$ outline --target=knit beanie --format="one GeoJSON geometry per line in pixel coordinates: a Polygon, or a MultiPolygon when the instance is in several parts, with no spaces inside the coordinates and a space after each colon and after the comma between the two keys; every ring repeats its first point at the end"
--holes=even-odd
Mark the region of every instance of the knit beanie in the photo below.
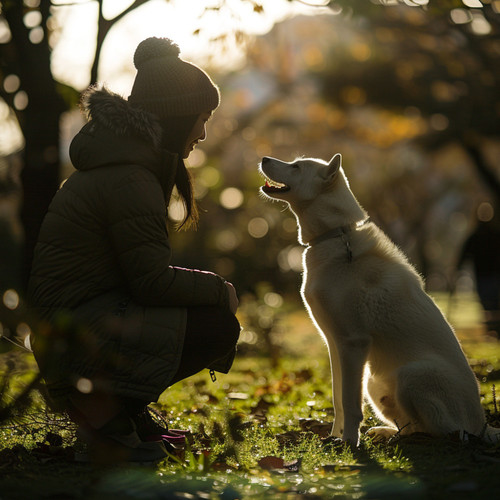
{"type": "Polygon", "coordinates": [[[152,37],[144,40],[138,45],[134,55],[134,64],[137,70],[137,74],[128,101],[132,106],[141,108],[163,118],[175,116],[197,115],[203,112],[214,110],[219,105],[220,97],[218,88],[201,68],[180,58],[180,49],[174,42],[167,38],[160,38],[152,37]]]}

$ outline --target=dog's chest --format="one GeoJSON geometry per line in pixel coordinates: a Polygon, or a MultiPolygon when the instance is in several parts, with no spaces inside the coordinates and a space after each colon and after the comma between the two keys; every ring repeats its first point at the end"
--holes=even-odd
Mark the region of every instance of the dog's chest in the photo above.
{"type": "Polygon", "coordinates": [[[303,289],[318,285],[336,287],[342,282],[338,280],[347,279],[349,274],[352,270],[352,262],[351,264],[344,246],[335,243],[329,244],[323,244],[316,247],[310,247],[306,249],[303,254],[303,265],[304,269],[303,278],[303,289]]]}
{"type": "Polygon", "coordinates": [[[340,238],[336,238],[317,245],[306,248],[303,254],[303,260],[304,268],[308,273],[321,274],[328,270],[328,272],[341,273],[347,272],[351,266],[352,254],[350,246],[347,246],[340,238]]]}

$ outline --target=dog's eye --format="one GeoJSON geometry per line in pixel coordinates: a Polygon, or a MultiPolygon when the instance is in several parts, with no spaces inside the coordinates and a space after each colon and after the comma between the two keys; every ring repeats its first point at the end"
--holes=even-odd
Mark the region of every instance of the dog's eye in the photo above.
{"type": "Polygon", "coordinates": [[[292,166],[291,167],[296,169],[299,168],[299,164],[294,163],[290,165],[292,166]]]}

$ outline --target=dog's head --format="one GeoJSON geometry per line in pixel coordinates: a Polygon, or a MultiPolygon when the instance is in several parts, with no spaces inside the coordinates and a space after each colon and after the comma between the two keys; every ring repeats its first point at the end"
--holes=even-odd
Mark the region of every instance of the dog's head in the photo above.
{"type": "Polygon", "coordinates": [[[264,157],[260,165],[260,171],[266,179],[265,185],[261,187],[261,191],[266,197],[286,202],[291,210],[296,216],[299,223],[299,242],[308,242],[325,228],[333,228],[355,223],[366,219],[367,215],[350,190],[348,182],[341,165],[342,156],[336,153],[329,162],[310,158],[300,159],[288,163],[272,158],[264,157]]]}
{"type": "Polygon", "coordinates": [[[265,185],[261,187],[261,192],[268,198],[286,201],[292,205],[313,199],[331,186],[341,169],[341,155],[337,154],[327,163],[319,159],[300,158],[292,162],[284,162],[274,158],[264,157],[260,163],[259,170],[265,178],[265,185]]]}

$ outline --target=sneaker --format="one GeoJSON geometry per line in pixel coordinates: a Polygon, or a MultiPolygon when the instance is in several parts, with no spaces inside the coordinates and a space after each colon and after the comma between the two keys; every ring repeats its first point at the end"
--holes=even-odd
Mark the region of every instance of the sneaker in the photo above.
{"type": "Polygon", "coordinates": [[[149,407],[145,407],[142,411],[132,416],[131,418],[135,426],[137,432],[141,439],[145,439],[153,435],[167,435],[169,432],[168,426],[164,419],[159,414],[149,407]]]}
{"type": "Polygon", "coordinates": [[[86,449],[82,452],[75,453],[75,461],[84,462],[110,463],[121,462],[139,462],[144,463],[160,461],[168,457],[168,452],[162,440],[144,442],[139,436],[132,421],[127,422],[121,414],[101,429],[94,429],[85,423],[81,423],[77,430],[77,436],[84,444],[86,449]]]}
{"type": "Polygon", "coordinates": [[[161,415],[151,408],[147,407],[144,410],[132,417],[137,433],[142,440],[147,442],[154,441],[163,441],[167,448],[170,446],[176,449],[185,448],[187,435],[188,436],[190,431],[178,429],[169,429],[167,424],[161,415]]]}

